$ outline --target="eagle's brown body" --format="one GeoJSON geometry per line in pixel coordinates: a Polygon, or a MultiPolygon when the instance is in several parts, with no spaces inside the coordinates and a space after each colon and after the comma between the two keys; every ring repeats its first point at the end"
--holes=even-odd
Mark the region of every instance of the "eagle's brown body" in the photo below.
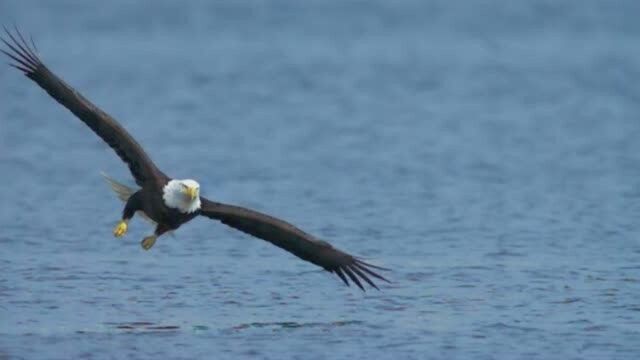
{"type": "Polygon", "coordinates": [[[126,202],[123,214],[123,219],[131,219],[137,211],[141,211],[150,219],[157,224],[155,233],[158,237],[168,231],[177,230],[180,226],[196,217],[199,213],[198,212],[184,213],[176,209],[170,208],[165,204],[162,198],[161,192],[156,191],[146,188],[142,188],[133,194],[126,202]]]}

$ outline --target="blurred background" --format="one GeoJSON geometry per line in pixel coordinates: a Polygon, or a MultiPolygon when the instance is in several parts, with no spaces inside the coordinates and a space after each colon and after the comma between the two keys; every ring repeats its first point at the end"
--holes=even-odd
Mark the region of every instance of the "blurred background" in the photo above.
{"type": "Polygon", "coordinates": [[[337,1],[114,1],[0,1],[0,23],[32,35],[47,66],[119,121],[138,139],[161,169],[173,177],[198,179],[204,196],[274,214],[372,263],[392,268],[390,285],[364,293],[271,245],[205,219],[192,222],[145,253],[138,242],[153,230],[141,219],[133,222],[125,239],[114,239],[110,233],[123,208],[101,178],[100,171],[132,184],[127,168],[86,126],[13,68],[0,65],[0,358],[151,358],[381,358],[512,359],[637,358],[640,353],[640,224],[640,45],[640,3],[633,1],[337,1]]]}

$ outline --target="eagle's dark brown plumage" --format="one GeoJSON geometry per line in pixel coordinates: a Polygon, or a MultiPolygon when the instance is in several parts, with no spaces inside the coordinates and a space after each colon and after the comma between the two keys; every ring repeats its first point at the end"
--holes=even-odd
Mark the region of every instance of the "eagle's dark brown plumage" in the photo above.
{"type": "Polygon", "coordinates": [[[200,207],[194,212],[184,212],[168,207],[163,197],[163,190],[172,179],[159,170],[135,139],[114,119],[94,105],[47,68],[36,54],[36,47],[31,38],[29,43],[16,28],[14,34],[5,28],[8,39],[0,38],[9,50],[0,49],[5,54],[16,63],[9,64],[23,72],[27,77],[35,82],[57,101],[73,113],[107,143],[128,166],[136,182],[141,188],[127,199],[122,221],[130,219],[136,211],[141,211],[158,225],[153,240],[167,231],[173,231],[199,214],[221,222],[245,233],[265,240],[301,258],[337,275],[348,286],[351,281],[364,291],[363,281],[377,289],[376,285],[370,278],[388,281],[374,270],[385,270],[387,269],[372,265],[344,252],[282,220],[250,209],[211,201],[203,197],[199,197],[200,207]]]}

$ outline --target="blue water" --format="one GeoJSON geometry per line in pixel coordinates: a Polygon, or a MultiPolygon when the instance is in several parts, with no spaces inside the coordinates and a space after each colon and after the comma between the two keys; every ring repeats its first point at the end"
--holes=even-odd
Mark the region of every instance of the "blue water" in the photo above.
{"type": "Polygon", "coordinates": [[[152,231],[142,219],[133,222],[125,239],[114,239],[110,233],[123,208],[104,183],[100,171],[132,183],[126,167],[89,129],[11,67],[0,68],[0,358],[113,358],[510,359],[638,359],[640,353],[640,3],[636,1],[443,1],[146,1],[109,1],[0,1],[0,23],[18,25],[35,38],[41,55],[49,67],[121,122],[140,141],[160,167],[172,177],[197,179],[207,197],[261,210],[283,218],[345,250],[394,270],[386,274],[394,283],[364,293],[273,246],[206,219],[195,220],[145,253],[138,242],[152,231]]]}

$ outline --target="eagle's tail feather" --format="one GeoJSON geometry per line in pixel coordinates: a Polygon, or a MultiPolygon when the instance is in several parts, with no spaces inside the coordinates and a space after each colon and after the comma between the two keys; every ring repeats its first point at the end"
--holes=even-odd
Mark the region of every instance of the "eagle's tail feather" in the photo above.
{"type": "Polygon", "coordinates": [[[137,191],[115,180],[107,175],[107,174],[103,172],[101,173],[111,188],[116,194],[119,199],[126,203],[130,196],[134,194],[137,191]]]}

